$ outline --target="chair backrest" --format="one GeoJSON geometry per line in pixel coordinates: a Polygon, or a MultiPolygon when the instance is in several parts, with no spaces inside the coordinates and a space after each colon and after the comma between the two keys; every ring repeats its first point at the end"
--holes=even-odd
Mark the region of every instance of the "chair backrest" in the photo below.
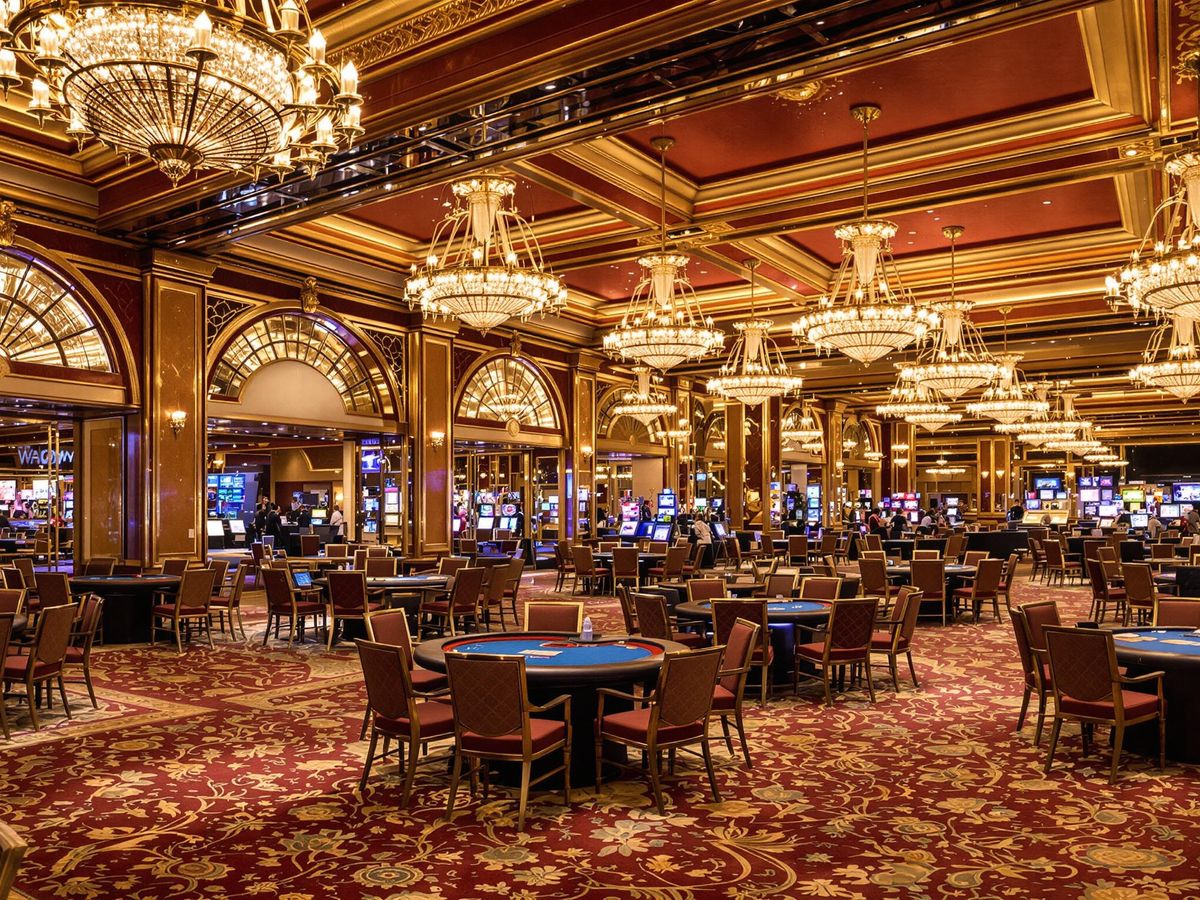
{"type": "Polygon", "coordinates": [[[366,548],[357,548],[353,554],[353,568],[357,570],[365,570],[366,561],[368,557],[366,548]]]}
{"type": "Polygon", "coordinates": [[[588,545],[576,545],[571,548],[572,558],[578,575],[590,575],[594,568],[594,560],[592,550],[588,545]]]}
{"type": "Polygon", "coordinates": [[[807,600],[836,600],[840,595],[842,582],[841,578],[825,576],[801,576],[799,591],[799,598],[807,600]]]}
{"type": "Polygon", "coordinates": [[[887,559],[887,555],[885,550],[862,550],[859,555],[859,560],[868,559],[884,561],[886,565],[887,559]]]}
{"type": "Polygon", "coordinates": [[[716,600],[712,603],[713,627],[713,646],[729,645],[730,636],[736,622],[745,621],[755,624],[760,631],[765,659],[766,646],[769,641],[768,610],[768,599],[737,598],[716,600]]]}
{"type": "Polygon", "coordinates": [[[16,569],[21,573],[24,580],[24,586],[28,589],[33,587],[35,583],[35,572],[33,560],[27,557],[18,557],[13,564],[16,569]]]}
{"type": "Polygon", "coordinates": [[[1174,544],[1158,542],[1150,544],[1151,559],[1173,559],[1175,556],[1174,544]]]}
{"type": "Polygon", "coordinates": [[[668,548],[663,565],[663,580],[675,579],[682,575],[684,566],[687,562],[690,546],[685,544],[668,548]]]}
{"type": "Polygon", "coordinates": [[[368,600],[367,594],[366,573],[356,570],[349,571],[331,571],[327,573],[329,597],[334,616],[366,616],[368,600]]]}
{"type": "Polygon", "coordinates": [[[1097,548],[1097,557],[1102,562],[1114,562],[1118,561],[1118,553],[1116,549],[1110,545],[1107,545],[1097,548]]]}
{"type": "Polygon", "coordinates": [[[37,662],[53,667],[61,665],[65,657],[75,616],[75,607],[71,605],[60,605],[47,608],[44,606],[39,616],[35,644],[30,653],[30,657],[37,662]]]}
{"type": "Polygon", "coordinates": [[[639,572],[639,550],[635,547],[618,547],[613,550],[613,577],[636,577],[639,572]]]}
{"type": "Polygon", "coordinates": [[[261,562],[266,556],[264,545],[261,541],[251,542],[250,549],[252,561],[257,564],[261,562]]]}
{"type": "Polygon", "coordinates": [[[912,560],[937,560],[942,559],[942,555],[940,551],[935,549],[913,549],[912,560]]]}
{"type": "Polygon", "coordinates": [[[859,569],[862,589],[864,594],[873,595],[887,595],[890,587],[886,570],[886,561],[881,559],[859,557],[859,569]]]}
{"type": "Polygon", "coordinates": [[[688,602],[698,602],[715,599],[726,595],[725,585],[722,579],[699,578],[689,580],[687,584],[688,602]]]}
{"type": "Polygon", "coordinates": [[[72,637],[74,644],[83,646],[85,649],[90,648],[101,622],[104,602],[103,598],[94,594],[88,594],[83,599],[80,605],[80,616],[76,622],[72,637]]]}
{"type": "Polygon", "coordinates": [[[1126,563],[1123,567],[1125,589],[1129,603],[1139,603],[1147,606],[1153,604],[1156,592],[1153,580],[1153,573],[1150,565],[1146,563],[1126,563]]]}
{"type": "Polygon", "coordinates": [[[1112,632],[1104,629],[1049,626],[1044,629],[1053,686],[1057,696],[1067,695],[1074,699],[1089,702],[1115,699],[1113,686],[1119,677],[1112,632]]]}
{"type": "MultiPolygon", "coordinates": [[[[20,614],[24,606],[25,592],[24,588],[6,588],[0,590],[0,614],[8,614],[13,615],[20,614]]],[[[3,646],[0,646],[0,654],[3,650],[3,646]]]]}
{"type": "Polygon", "coordinates": [[[111,557],[94,557],[84,563],[81,574],[87,576],[107,576],[113,574],[113,569],[116,563],[116,559],[111,557]]]}
{"type": "Polygon", "coordinates": [[[524,657],[449,652],[445,656],[457,730],[475,732],[485,737],[497,737],[523,731],[528,734],[526,725],[528,702],[524,657]]]}
{"type": "Polygon", "coordinates": [[[470,538],[464,538],[459,540],[459,552],[464,554],[469,553],[478,553],[478,543],[476,539],[470,538]]]}
{"type": "Polygon", "coordinates": [[[945,547],[945,558],[957,560],[962,554],[965,543],[965,535],[956,532],[948,535],[945,547]]]}
{"type": "Polygon", "coordinates": [[[796,587],[796,575],[775,573],[767,576],[764,584],[763,595],[767,597],[792,597],[796,587]]]}
{"type": "Polygon", "coordinates": [[[391,555],[390,548],[385,545],[374,545],[366,548],[367,558],[377,558],[388,557],[391,555]]]}
{"type": "Polygon", "coordinates": [[[1014,607],[1011,616],[1011,620],[1023,673],[1027,684],[1034,686],[1037,682],[1036,663],[1031,647],[1031,642],[1029,634],[1029,626],[1024,611],[1022,607],[1014,607]]]}
{"type": "Polygon", "coordinates": [[[367,614],[365,625],[368,639],[373,642],[386,645],[400,647],[404,652],[406,665],[412,666],[412,651],[411,636],[408,625],[408,614],[403,608],[396,609],[383,609],[367,614]]]}
{"type": "Polygon", "coordinates": [[[503,570],[504,574],[502,579],[506,588],[515,591],[519,587],[526,561],[521,557],[514,557],[503,570]]]}
{"type": "Polygon", "coordinates": [[[1005,563],[1003,579],[1003,583],[1005,590],[1010,591],[1013,583],[1018,565],[1020,560],[1020,556],[1017,552],[1013,552],[1009,556],[1005,563]]]}
{"type": "Polygon", "coordinates": [[[1103,589],[1106,595],[1110,590],[1112,581],[1116,579],[1120,579],[1122,575],[1122,566],[1119,562],[1101,559],[1099,563],[1101,571],[1103,589]]]}
{"type": "MultiPolygon", "coordinates": [[[[824,575],[827,577],[838,577],[838,572],[834,556],[830,555],[822,555],[822,564],[824,568],[824,575]]],[[[819,571],[819,567],[814,566],[815,570],[819,571]]]]}
{"type": "Polygon", "coordinates": [[[471,560],[465,557],[453,557],[447,556],[438,560],[437,570],[438,574],[452,576],[470,564],[471,560]]]}
{"type": "Polygon", "coordinates": [[[660,723],[669,726],[681,726],[702,722],[707,719],[712,705],[714,686],[724,652],[724,647],[716,646],[711,648],[665,654],[657,687],[651,721],[651,728],[660,723]]]}
{"type": "Polygon", "coordinates": [[[787,548],[788,556],[793,558],[800,557],[807,559],[808,549],[808,538],[804,535],[789,535],[787,541],[788,546],[787,548]]]}
{"type": "Polygon", "coordinates": [[[1020,608],[1029,627],[1028,632],[1031,647],[1036,650],[1046,650],[1044,631],[1048,627],[1061,625],[1056,601],[1038,601],[1038,602],[1023,604],[1020,608]]]}
{"type": "Polygon", "coordinates": [[[363,672],[370,708],[375,715],[389,719],[416,719],[416,714],[408,660],[400,646],[355,639],[361,667],[363,672]]]}
{"type": "Polygon", "coordinates": [[[901,587],[897,595],[895,613],[896,620],[902,622],[898,632],[898,638],[903,641],[910,641],[915,633],[921,604],[924,598],[923,592],[911,586],[907,585],[901,587]]]}
{"type": "Polygon", "coordinates": [[[333,559],[343,559],[348,558],[348,554],[349,545],[344,543],[339,543],[335,544],[326,544],[325,551],[326,558],[333,559]]]}
{"type": "Polygon", "coordinates": [[[819,552],[821,556],[831,555],[836,552],[838,543],[838,537],[835,532],[827,531],[822,534],[819,547],[819,552]]]}
{"type": "Polygon", "coordinates": [[[1183,626],[1193,628],[1200,628],[1200,600],[1194,599],[1172,599],[1156,598],[1154,602],[1153,625],[1159,627],[1174,627],[1183,626]]]}
{"type": "Polygon", "coordinates": [[[36,572],[35,577],[35,583],[41,607],[67,605],[73,602],[70,591],[68,576],[60,572],[36,572]]]}
{"type": "Polygon", "coordinates": [[[552,631],[578,634],[582,631],[584,614],[584,603],[576,601],[553,601],[531,600],[524,603],[524,629],[530,631],[552,631]]]}
{"type": "Polygon", "coordinates": [[[1046,556],[1047,564],[1052,567],[1061,567],[1064,561],[1062,545],[1055,540],[1050,539],[1044,541],[1042,546],[1046,556]]]}
{"type": "Polygon", "coordinates": [[[231,609],[239,608],[246,581],[252,570],[253,566],[252,562],[240,562],[236,570],[230,583],[230,590],[228,598],[228,604],[231,609]]]}
{"type": "Polygon", "coordinates": [[[636,617],[636,610],[627,585],[621,584],[616,587],[616,593],[620,606],[626,634],[632,635],[638,633],[638,629],[636,617]]]}
{"type": "Polygon", "coordinates": [[[0,657],[7,659],[7,651],[11,639],[15,614],[11,612],[0,611],[0,657]]]}
{"type": "Polygon", "coordinates": [[[668,547],[667,541],[651,541],[649,544],[648,552],[652,554],[666,554],[668,547]]]}
{"type": "MultiPolygon", "coordinates": [[[[24,589],[27,587],[23,575],[19,569],[14,567],[0,569],[0,584],[9,589],[24,589]]],[[[32,588],[32,585],[27,586],[32,588]]]]}
{"type": "Polygon", "coordinates": [[[1083,556],[1085,560],[1099,559],[1099,550],[1107,542],[1099,539],[1086,539],[1082,542],[1083,548],[1083,556]]]}
{"type": "Polygon", "coordinates": [[[211,601],[215,582],[216,571],[209,569],[193,569],[183,572],[176,596],[176,609],[181,611],[195,612],[207,609],[211,601]]]}
{"type": "Polygon", "coordinates": [[[997,558],[986,558],[979,561],[973,589],[976,596],[992,596],[997,592],[1004,574],[1005,561],[997,558]]]}
{"type": "Polygon", "coordinates": [[[289,576],[286,570],[277,568],[263,568],[262,573],[269,612],[290,616],[292,611],[294,598],[289,576]]]}
{"type": "Polygon", "coordinates": [[[981,562],[988,559],[989,555],[988,551],[967,551],[963,556],[963,565],[970,566],[979,566],[981,562]]]}
{"type": "MultiPolygon", "coordinates": [[[[750,620],[738,618],[731,625],[726,636],[721,669],[727,671],[747,668],[752,661],[761,631],[761,626],[750,620]]],[[[740,697],[746,681],[746,672],[720,676],[718,683],[736,697],[740,697]]]]}
{"type": "Polygon", "coordinates": [[[229,561],[225,559],[211,559],[208,566],[214,573],[214,591],[219,591],[224,585],[229,565],[229,561]]]}
{"type": "Polygon", "coordinates": [[[1088,573],[1090,586],[1092,593],[1092,599],[1104,599],[1106,595],[1106,587],[1105,578],[1101,562],[1098,558],[1094,559],[1086,559],[1085,563],[1088,573]]]}
{"type": "Polygon", "coordinates": [[[832,603],[826,640],[829,647],[838,650],[865,648],[869,647],[874,627],[878,602],[876,597],[841,600],[832,603]]]}
{"type": "Polygon", "coordinates": [[[176,576],[181,576],[188,570],[191,560],[186,558],[173,558],[164,559],[162,563],[162,574],[176,576]]]}
{"type": "Polygon", "coordinates": [[[609,552],[621,546],[620,541],[600,541],[598,544],[598,548],[600,552],[609,552]]]}
{"type": "Polygon", "coordinates": [[[396,570],[397,560],[391,557],[385,558],[372,558],[368,557],[365,561],[365,573],[367,577],[391,577],[396,575],[396,570]]]}
{"type": "Polygon", "coordinates": [[[673,632],[671,626],[666,599],[659,594],[633,593],[631,597],[633,601],[639,629],[642,636],[650,638],[669,640],[673,639],[673,632]]]}
{"type": "Polygon", "coordinates": [[[316,556],[320,550],[320,536],[315,534],[299,534],[300,552],[302,556],[316,556]]]}
{"type": "Polygon", "coordinates": [[[910,583],[922,591],[926,599],[940,599],[944,597],[945,585],[945,562],[941,559],[928,560],[924,559],[913,559],[910,564],[910,583]]]}
{"type": "Polygon", "coordinates": [[[0,823],[0,900],[9,896],[27,846],[25,842],[8,826],[0,823]]]}
{"type": "Polygon", "coordinates": [[[484,579],[487,573],[487,569],[480,567],[463,567],[455,574],[451,594],[451,603],[453,611],[457,614],[468,613],[476,609],[484,583],[484,579]]]}
{"type": "Polygon", "coordinates": [[[881,537],[878,533],[870,533],[865,536],[865,547],[870,550],[879,551],[883,551],[884,550],[881,537]]]}

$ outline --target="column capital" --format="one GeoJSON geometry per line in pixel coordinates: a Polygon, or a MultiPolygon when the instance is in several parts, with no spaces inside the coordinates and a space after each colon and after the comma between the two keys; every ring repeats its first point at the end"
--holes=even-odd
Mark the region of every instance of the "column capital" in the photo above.
{"type": "Polygon", "coordinates": [[[171,278],[176,281],[193,284],[204,285],[210,281],[217,268],[217,263],[207,258],[151,247],[142,253],[141,266],[143,274],[171,278]]]}
{"type": "Polygon", "coordinates": [[[570,354],[569,361],[571,366],[581,370],[594,372],[598,370],[605,360],[604,354],[589,350],[581,350],[570,354]]]}
{"type": "Polygon", "coordinates": [[[428,319],[418,318],[408,331],[413,334],[430,334],[453,339],[458,336],[462,329],[461,321],[454,319],[428,319]]]}

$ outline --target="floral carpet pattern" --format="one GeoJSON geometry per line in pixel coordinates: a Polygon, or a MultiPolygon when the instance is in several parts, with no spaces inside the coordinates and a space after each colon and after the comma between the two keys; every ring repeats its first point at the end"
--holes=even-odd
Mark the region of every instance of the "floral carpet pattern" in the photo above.
{"type": "MultiPolygon", "coordinates": [[[[514,792],[502,789],[485,801],[461,792],[452,822],[443,821],[449,780],[440,765],[421,769],[410,809],[400,810],[395,765],[377,766],[363,798],[356,791],[366,747],[357,737],[366,696],[353,649],[260,647],[262,616],[250,616],[250,644],[219,643],[217,649],[113,648],[96,653],[93,664],[102,708],[94,711],[76,688],[70,723],[57,707],[36,736],[19,713],[13,742],[0,745],[0,816],[31,844],[16,885],[20,896],[32,898],[388,898],[394,900],[573,898],[931,898],[1076,897],[1117,900],[1200,897],[1200,770],[1175,765],[1162,772],[1128,754],[1117,786],[1107,785],[1104,741],[1084,759],[1077,729],[1068,728],[1052,774],[1043,775],[1045,745],[1032,747],[1032,727],[1014,733],[1021,684],[1010,622],[920,626],[915,643],[921,690],[892,691],[884,668],[876,671],[877,705],[858,692],[841,695],[831,710],[822,706],[819,686],[746,709],[754,769],[715,745],[722,802],[712,803],[701,768],[688,757],[666,783],[667,815],[656,814],[646,783],[632,778],[594,789],[577,784],[570,809],[558,794],[533,792],[526,833],[516,833],[514,792]]],[[[1077,619],[1087,610],[1086,592],[1028,584],[1022,574],[1016,585],[1016,602],[1054,596],[1077,619]]],[[[591,598],[588,606],[599,627],[617,628],[618,612],[611,598],[591,598]]],[[[542,572],[526,581],[530,593],[548,593],[554,576],[542,572]]]]}

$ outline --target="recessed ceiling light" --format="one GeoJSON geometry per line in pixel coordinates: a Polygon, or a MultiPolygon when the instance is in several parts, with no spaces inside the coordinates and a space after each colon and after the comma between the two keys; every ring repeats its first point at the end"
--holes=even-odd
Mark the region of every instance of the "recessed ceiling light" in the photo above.
{"type": "Polygon", "coordinates": [[[1044,205],[1051,205],[1053,201],[1047,200],[1043,200],[1042,203],[1044,205]]]}

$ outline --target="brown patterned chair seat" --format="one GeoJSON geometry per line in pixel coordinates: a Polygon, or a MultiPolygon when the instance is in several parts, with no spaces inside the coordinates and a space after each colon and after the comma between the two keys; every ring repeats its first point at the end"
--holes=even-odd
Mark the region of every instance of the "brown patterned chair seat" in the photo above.
{"type": "MultiPolygon", "coordinates": [[[[464,731],[462,737],[462,745],[465,752],[470,753],[474,752],[520,754],[522,750],[522,735],[520,731],[502,735],[483,735],[470,731],[464,731]]],[[[535,753],[565,739],[567,725],[562,721],[532,718],[530,722],[531,750],[535,753]]]]}

